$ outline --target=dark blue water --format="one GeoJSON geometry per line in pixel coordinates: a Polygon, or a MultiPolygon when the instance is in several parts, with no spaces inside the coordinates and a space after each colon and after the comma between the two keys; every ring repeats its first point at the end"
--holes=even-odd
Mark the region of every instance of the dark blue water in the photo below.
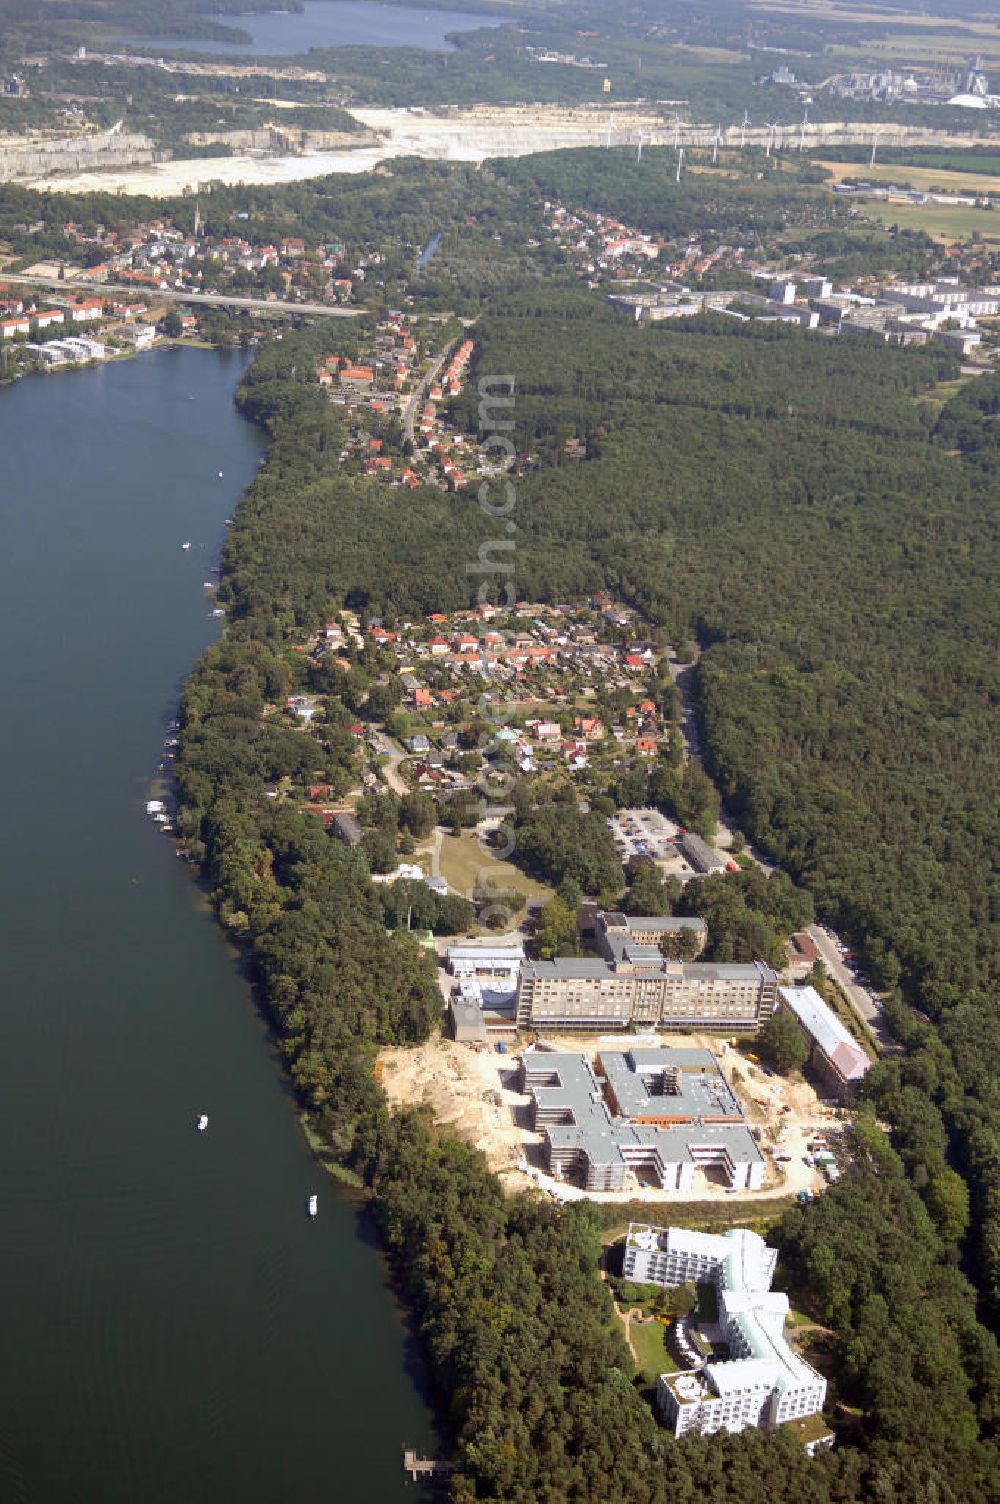
{"type": "Polygon", "coordinates": [[[368,3],[364,0],[308,0],[301,12],[278,12],[255,15],[220,15],[211,17],[250,34],[252,41],[241,43],[162,37],[145,41],[128,40],[130,46],[164,50],[274,57],[305,54],[311,49],[357,45],[411,47],[447,51],[453,47],[447,40],[448,34],[501,24],[490,16],[454,10],[416,8],[368,3]]]}
{"type": "Polygon", "coordinates": [[[30,379],[0,391],[0,643],[0,831],[0,1208],[0,1499],[5,1504],[290,1504],[415,1501],[400,1472],[400,1443],[430,1444],[428,1415],[408,1371],[403,1327],[362,1224],[312,1160],[248,990],[187,868],[142,812],[179,682],[217,630],[202,588],[229,514],[258,463],[261,436],[238,416],[230,400],[243,357],[174,350],[85,372],[30,379]],[[318,1221],[306,1219],[306,1197],[320,1192],[318,1221]],[[193,1129],[199,1111],[211,1115],[207,1134],[193,1129]]]}

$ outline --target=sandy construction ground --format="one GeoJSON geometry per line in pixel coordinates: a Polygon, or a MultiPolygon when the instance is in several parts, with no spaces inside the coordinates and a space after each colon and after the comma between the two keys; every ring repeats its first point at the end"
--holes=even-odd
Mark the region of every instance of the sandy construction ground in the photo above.
{"type": "MultiPolygon", "coordinates": [[[[392,1106],[428,1106],[437,1122],[450,1127],[484,1153],[490,1165],[511,1192],[535,1185],[559,1200],[581,1199],[585,1192],[545,1174],[541,1152],[542,1136],[528,1128],[529,1097],[518,1092],[514,1083],[520,1056],[512,1053],[498,1054],[493,1047],[477,1049],[437,1037],[417,1048],[385,1048],[378,1054],[378,1076],[392,1106]]],[[[760,1146],[767,1162],[767,1184],[759,1191],[731,1193],[725,1185],[699,1171],[692,1191],[681,1196],[639,1183],[621,1192],[589,1193],[595,1201],[614,1203],[640,1199],[652,1201],[731,1201],[737,1205],[786,1196],[822,1186],[822,1176],[803,1161],[807,1143],[815,1131],[827,1131],[836,1120],[832,1107],[820,1101],[811,1084],[800,1079],[791,1082],[768,1074],[714,1036],[661,1035],[658,1044],[711,1049],[742,1104],[749,1127],[760,1130],[760,1146]]],[[[638,1042],[634,1036],[582,1037],[566,1036],[556,1041],[561,1049],[592,1054],[628,1050],[638,1042]]]]}
{"type": "Polygon", "coordinates": [[[388,147],[287,156],[263,157],[245,155],[166,162],[131,168],[125,167],[31,179],[25,185],[40,190],[71,192],[106,192],[165,198],[195,192],[209,184],[254,185],[280,184],[338,173],[358,173],[370,170],[387,157],[398,154],[388,147]]]}
{"type": "MultiPolygon", "coordinates": [[[[545,104],[447,109],[434,114],[418,109],[358,109],[351,112],[359,122],[382,139],[380,145],[288,155],[248,154],[24,178],[26,187],[71,192],[97,191],[165,197],[195,192],[214,183],[260,185],[298,181],[339,173],[366,172],[393,158],[411,156],[431,160],[478,163],[490,159],[589,146],[635,146],[641,136],[646,146],[667,145],[675,141],[672,112],[619,106],[559,107],[545,104]]],[[[826,123],[810,125],[809,142],[871,142],[869,125],[826,123]]],[[[954,136],[930,129],[902,126],[882,131],[882,144],[954,144],[954,136]]],[[[717,133],[714,124],[681,123],[677,140],[688,147],[711,147],[717,133]]],[[[799,126],[784,126],[777,129],[775,147],[789,149],[799,144],[799,126]]],[[[743,129],[732,125],[721,132],[723,146],[738,146],[743,129]]],[[[747,144],[763,145],[769,131],[758,125],[747,132],[747,144]]],[[[962,141],[966,146],[984,139],[971,134],[962,141]]]]}
{"type": "Polygon", "coordinates": [[[382,145],[289,155],[242,155],[167,162],[29,179],[26,186],[71,192],[98,191],[162,197],[195,191],[209,183],[265,185],[304,180],[336,173],[365,173],[390,158],[409,156],[457,162],[481,162],[490,157],[523,155],[552,149],[633,141],[641,128],[647,143],[665,128],[659,116],[628,112],[520,107],[446,112],[436,115],[405,109],[353,110],[356,119],[382,138],[382,145]]]}
{"type": "Polygon", "coordinates": [[[518,1109],[526,1111],[529,1099],[512,1087],[518,1057],[497,1054],[494,1048],[479,1050],[437,1036],[418,1048],[392,1047],[381,1050],[378,1059],[378,1074],[391,1106],[429,1105],[437,1122],[451,1127],[485,1154],[493,1171],[513,1173],[511,1189],[519,1189],[530,1183],[526,1174],[516,1172],[528,1144],[541,1145],[541,1136],[514,1121],[518,1109]]]}

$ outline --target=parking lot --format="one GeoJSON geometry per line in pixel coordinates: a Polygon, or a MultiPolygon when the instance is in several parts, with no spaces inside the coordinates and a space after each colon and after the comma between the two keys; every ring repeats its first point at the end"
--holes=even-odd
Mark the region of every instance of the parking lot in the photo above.
{"type": "Polygon", "coordinates": [[[654,808],[623,809],[607,820],[620,857],[623,863],[636,856],[646,856],[655,861],[663,861],[673,858],[677,855],[674,843],[678,833],[678,826],[654,808]]]}

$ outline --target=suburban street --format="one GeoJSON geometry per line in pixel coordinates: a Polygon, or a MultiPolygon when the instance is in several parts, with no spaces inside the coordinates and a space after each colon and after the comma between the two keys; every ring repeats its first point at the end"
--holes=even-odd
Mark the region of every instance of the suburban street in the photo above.
{"type": "Polygon", "coordinates": [[[415,447],[416,443],[414,427],[418,406],[423,400],[427,391],[437,378],[443,368],[454,345],[452,340],[438,355],[429,370],[418,384],[405,406],[403,414],[404,439],[415,447]]]}

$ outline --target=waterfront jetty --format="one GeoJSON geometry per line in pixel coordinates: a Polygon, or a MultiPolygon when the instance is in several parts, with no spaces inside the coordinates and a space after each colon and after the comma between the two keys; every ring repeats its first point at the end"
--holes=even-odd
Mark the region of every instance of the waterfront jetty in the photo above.
{"type": "Polygon", "coordinates": [[[414,1482],[424,1479],[450,1476],[459,1470],[458,1463],[451,1461],[422,1458],[411,1448],[403,1447],[403,1468],[414,1482]]]}

